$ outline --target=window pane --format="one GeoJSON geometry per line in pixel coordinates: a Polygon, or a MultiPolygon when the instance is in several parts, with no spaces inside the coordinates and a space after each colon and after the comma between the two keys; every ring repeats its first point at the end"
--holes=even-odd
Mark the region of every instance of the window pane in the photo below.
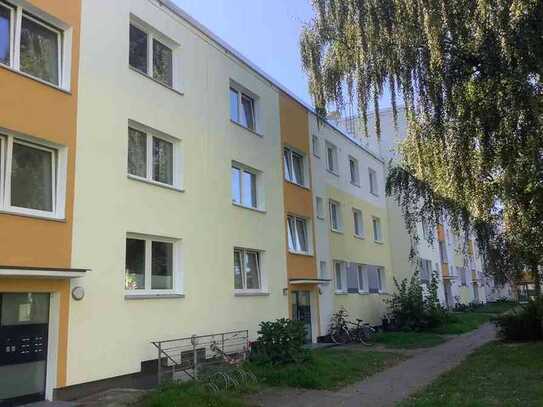
{"type": "Polygon", "coordinates": [[[232,201],[236,203],[241,203],[241,188],[240,190],[241,176],[240,171],[238,168],[232,167],[231,171],[232,201]]]}
{"type": "Polygon", "coordinates": [[[249,97],[242,93],[241,98],[242,111],[241,120],[241,124],[252,130],[255,130],[254,113],[254,103],[253,99],[249,97]]]}
{"type": "Polygon", "coordinates": [[[303,185],[304,183],[304,177],[303,158],[302,156],[298,154],[293,152],[292,155],[293,166],[294,172],[294,182],[299,183],[297,184],[303,185]]]}
{"type": "Polygon", "coordinates": [[[330,203],[330,213],[331,227],[336,230],[339,229],[339,224],[338,220],[337,207],[335,203],[330,203]]]}
{"type": "Polygon", "coordinates": [[[318,157],[320,155],[319,140],[317,136],[313,135],[312,137],[313,153],[314,155],[318,157]]]}
{"type": "Polygon", "coordinates": [[[335,270],[336,288],[339,290],[343,289],[342,288],[341,269],[341,264],[339,263],[335,263],[335,270]]]}
{"type": "Polygon", "coordinates": [[[126,239],[126,248],[125,271],[125,289],[129,290],[136,289],[145,289],[145,241],[136,239],[126,239]]]}
{"type": "Polygon", "coordinates": [[[358,271],[359,289],[360,291],[364,291],[365,290],[364,281],[364,270],[362,265],[358,265],[357,267],[358,271]]]}
{"type": "Polygon", "coordinates": [[[298,236],[299,247],[299,251],[306,252],[308,251],[307,240],[306,228],[306,224],[305,220],[301,219],[296,219],[297,232],[298,236]]]}
{"type": "Polygon", "coordinates": [[[152,242],[152,272],[151,289],[173,289],[173,244],[164,242],[152,242]]]}
{"type": "Polygon", "coordinates": [[[259,254],[255,252],[247,252],[245,258],[245,268],[247,289],[260,289],[259,263],[259,254]]]}
{"type": "Polygon", "coordinates": [[[173,144],[164,140],[154,137],[153,140],[153,179],[158,182],[173,185],[173,144]]]}
{"type": "Polygon", "coordinates": [[[353,211],[354,223],[354,229],[355,235],[360,236],[361,234],[360,214],[360,213],[356,211],[354,213],[353,211]]]}
{"type": "Polygon", "coordinates": [[[234,283],[235,289],[243,289],[243,282],[241,266],[241,252],[236,250],[234,252],[234,283]]]}
{"type": "Polygon", "coordinates": [[[147,44],[148,38],[147,33],[139,29],[133,25],[130,25],[130,40],[129,63],[132,67],[141,71],[147,74],[148,72],[148,59],[147,52],[148,54],[147,44]]]}
{"type": "Polygon", "coordinates": [[[251,207],[256,208],[257,204],[256,189],[256,175],[246,171],[243,171],[242,176],[242,204],[251,207]]]}
{"type": "Polygon", "coordinates": [[[146,164],[147,160],[147,137],[145,133],[131,128],[129,128],[128,160],[128,172],[133,175],[146,178],[147,174],[146,164]]]}
{"type": "Polygon", "coordinates": [[[287,219],[288,235],[288,246],[290,250],[297,251],[298,246],[297,245],[297,240],[295,234],[295,221],[293,217],[289,216],[287,219]]]}
{"type": "Polygon", "coordinates": [[[16,207],[34,209],[45,211],[53,211],[53,178],[52,167],[53,153],[49,151],[43,150],[20,144],[14,143],[13,148],[11,182],[11,205],[16,207]]]}
{"type": "Polygon", "coordinates": [[[328,169],[331,171],[335,171],[335,170],[334,151],[332,147],[327,147],[327,153],[328,169]]]}
{"type": "Polygon", "coordinates": [[[173,82],[172,79],[172,60],[172,50],[157,40],[155,38],[153,41],[153,78],[171,87],[173,82]]]}
{"type": "Polygon", "coordinates": [[[351,183],[358,185],[359,181],[358,170],[358,164],[354,159],[350,159],[350,171],[351,183]]]}
{"type": "Polygon", "coordinates": [[[20,70],[44,80],[58,85],[59,81],[59,64],[58,33],[51,30],[38,23],[23,16],[22,20],[20,46],[20,70]]]}
{"type": "Polygon", "coordinates": [[[239,118],[239,93],[235,90],[231,88],[229,92],[230,96],[230,119],[236,122],[239,123],[240,119],[239,118]]]}
{"type": "Polygon", "coordinates": [[[289,150],[285,148],[284,151],[284,160],[285,174],[285,178],[290,181],[294,180],[293,179],[292,171],[291,156],[290,150],[289,150]]]}
{"type": "Polygon", "coordinates": [[[10,13],[11,15],[10,9],[4,7],[0,5],[0,63],[6,64],[10,64],[10,48],[11,40],[10,13]]]}

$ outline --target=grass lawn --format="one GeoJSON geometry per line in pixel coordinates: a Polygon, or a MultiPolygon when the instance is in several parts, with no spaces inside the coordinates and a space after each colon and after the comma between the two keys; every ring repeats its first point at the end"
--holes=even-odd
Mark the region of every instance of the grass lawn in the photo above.
{"type": "Polygon", "coordinates": [[[345,385],[359,381],[399,362],[404,358],[396,353],[360,350],[361,345],[342,348],[331,348],[312,351],[312,360],[298,365],[292,364],[281,366],[267,366],[251,365],[251,369],[256,375],[261,383],[270,386],[283,386],[313,389],[335,389],[345,385]]]}
{"type": "Polygon", "coordinates": [[[426,348],[438,345],[446,341],[444,337],[436,333],[422,332],[380,332],[375,337],[375,342],[385,346],[388,348],[405,349],[426,348]]]}
{"type": "Polygon", "coordinates": [[[515,407],[543,407],[543,343],[517,343],[513,344],[494,342],[484,346],[467,358],[461,365],[442,376],[421,392],[413,397],[399,404],[399,407],[515,407]]]}
{"type": "Polygon", "coordinates": [[[480,307],[476,308],[475,313],[483,313],[500,314],[508,311],[518,306],[518,304],[513,302],[497,302],[493,303],[486,303],[480,307]]]}
{"type": "Polygon", "coordinates": [[[481,325],[489,321],[493,318],[493,314],[489,313],[467,312],[463,313],[451,313],[451,320],[445,324],[439,327],[430,330],[431,333],[450,335],[456,335],[466,333],[475,330],[481,325]]]}

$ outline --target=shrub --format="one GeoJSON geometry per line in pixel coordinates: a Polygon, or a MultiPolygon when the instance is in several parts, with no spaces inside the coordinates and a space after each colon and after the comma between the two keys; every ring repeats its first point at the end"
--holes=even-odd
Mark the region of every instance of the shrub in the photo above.
{"type": "Polygon", "coordinates": [[[405,279],[400,283],[395,279],[396,292],[391,296],[393,297],[385,302],[389,305],[390,313],[388,317],[394,321],[394,325],[401,329],[418,330],[436,327],[444,323],[447,318],[447,313],[441,305],[437,294],[439,281],[436,273],[434,273],[428,287],[428,292],[425,294],[418,275],[417,270],[410,279],[405,279]]]}
{"type": "Polygon", "coordinates": [[[528,304],[501,315],[496,318],[496,324],[498,328],[498,334],[503,339],[516,341],[533,340],[543,340],[543,299],[531,300],[528,304]]]}
{"type": "Polygon", "coordinates": [[[250,357],[252,362],[263,363],[282,364],[294,362],[300,362],[308,358],[308,352],[303,347],[306,335],[304,324],[300,321],[282,318],[275,321],[261,322],[257,340],[252,344],[250,357]]]}

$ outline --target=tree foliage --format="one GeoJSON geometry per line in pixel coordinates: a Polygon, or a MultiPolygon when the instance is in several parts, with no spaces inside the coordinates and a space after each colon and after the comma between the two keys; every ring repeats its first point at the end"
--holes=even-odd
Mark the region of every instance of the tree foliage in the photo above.
{"type": "Polygon", "coordinates": [[[318,112],[323,116],[329,103],[339,107],[351,102],[356,105],[366,125],[368,109],[376,111],[376,131],[380,136],[379,99],[388,88],[396,121],[397,114],[396,95],[403,99],[409,131],[401,147],[403,161],[389,173],[387,190],[400,201],[410,231],[420,218],[439,220],[445,213],[457,229],[475,231],[488,268],[503,279],[505,269],[516,274],[527,264],[535,274],[543,259],[543,2],[539,0],[313,0],[316,17],[305,27],[300,40],[303,65],[309,76],[310,89],[318,112]]]}

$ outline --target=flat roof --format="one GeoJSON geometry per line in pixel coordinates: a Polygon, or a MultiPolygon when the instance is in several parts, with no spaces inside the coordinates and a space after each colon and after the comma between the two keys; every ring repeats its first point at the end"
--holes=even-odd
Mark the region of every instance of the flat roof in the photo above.
{"type": "Polygon", "coordinates": [[[379,161],[384,163],[383,158],[379,156],[377,152],[372,151],[350,136],[341,129],[327,119],[317,115],[316,110],[294,94],[285,86],[273,78],[256,65],[221,38],[178,6],[171,0],[156,0],[159,4],[163,5],[169,10],[206,36],[222,48],[226,53],[231,55],[243,64],[293,99],[311,113],[323,121],[333,129],[338,132],[357,146],[379,161]]]}

